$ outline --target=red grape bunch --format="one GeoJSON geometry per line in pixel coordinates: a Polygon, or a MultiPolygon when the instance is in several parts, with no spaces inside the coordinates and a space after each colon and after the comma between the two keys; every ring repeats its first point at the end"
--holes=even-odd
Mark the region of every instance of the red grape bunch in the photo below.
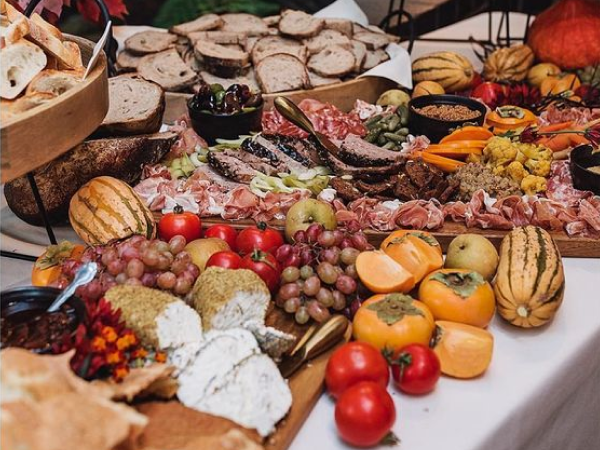
{"type": "Polygon", "coordinates": [[[296,322],[303,324],[312,319],[318,322],[322,322],[328,319],[333,311],[344,311],[357,294],[358,278],[354,262],[361,251],[372,249],[361,230],[325,230],[321,224],[311,224],[306,231],[297,231],[294,236],[294,244],[285,244],[277,250],[275,256],[284,268],[281,275],[281,286],[275,298],[276,304],[287,312],[294,315],[296,322]]]}
{"type": "Polygon", "coordinates": [[[125,241],[104,246],[93,247],[86,250],[80,261],[68,260],[63,263],[62,269],[63,279],[58,282],[64,284],[72,280],[79,266],[83,263],[91,261],[97,262],[99,266],[98,274],[94,280],[82,287],[78,294],[91,299],[99,299],[107,290],[116,285],[137,285],[161,289],[183,297],[190,292],[200,272],[199,268],[194,264],[188,252],[184,250],[186,243],[185,237],[179,235],[175,236],[168,242],[157,240],[149,240],[142,236],[137,235],[125,241]]]}

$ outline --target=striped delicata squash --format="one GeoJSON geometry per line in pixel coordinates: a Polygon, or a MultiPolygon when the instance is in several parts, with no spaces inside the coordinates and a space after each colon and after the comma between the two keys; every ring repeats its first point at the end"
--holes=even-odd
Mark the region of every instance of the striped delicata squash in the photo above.
{"type": "Polygon", "coordinates": [[[534,60],[534,54],[531,48],[523,44],[497,49],[488,56],[484,64],[483,73],[483,79],[490,81],[521,81],[525,79],[529,70],[533,64],[534,60]]]}
{"type": "Polygon", "coordinates": [[[464,90],[470,87],[472,81],[475,73],[474,69],[470,61],[465,57],[453,52],[435,52],[416,59],[412,65],[413,79],[415,82],[428,81],[432,81],[436,82],[442,86],[446,92],[455,92],[464,90]]]}
{"type": "Polygon", "coordinates": [[[135,234],[143,235],[150,239],[156,236],[156,228],[153,215],[144,203],[128,184],[115,178],[107,176],[101,176],[93,179],[80,188],[70,200],[69,215],[70,222],[75,231],[84,242],[91,245],[103,245],[113,240],[126,238],[135,234]]]}
{"type": "Polygon", "coordinates": [[[528,226],[515,229],[505,236],[501,244],[499,264],[494,285],[498,312],[506,320],[516,326],[527,328],[542,326],[553,318],[562,302],[564,294],[565,282],[562,260],[556,245],[549,234],[541,228],[533,226],[528,226]]]}

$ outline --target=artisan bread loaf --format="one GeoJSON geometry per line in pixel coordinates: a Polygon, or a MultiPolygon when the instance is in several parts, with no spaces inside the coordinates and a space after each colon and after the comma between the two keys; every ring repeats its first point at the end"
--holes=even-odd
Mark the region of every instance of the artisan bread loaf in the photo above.
{"type": "Polygon", "coordinates": [[[193,86],[197,79],[196,73],[185,63],[176,50],[172,49],[163,52],[147,55],[142,58],[138,65],[138,73],[142,78],[157,83],[164,89],[168,91],[184,91],[193,86]]]}
{"type": "Polygon", "coordinates": [[[308,68],[323,77],[341,77],[349,73],[354,69],[356,62],[353,52],[350,50],[337,45],[334,45],[326,48],[320,52],[314,55],[309,59],[308,68]]]}
{"type": "Polygon", "coordinates": [[[350,39],[346,36],[338,31],[334,30],[323,30],[316,36],[306,41],[306,43],[309,53],[314,54],[318,53],[330,46],[335,45],[350,49],[351,47],[350,39]]]}
{"type": "Polygon", "coordinates": [[[22,39],[3,48],[0,52],[0,58],[2,62],[0,65],[0,97],[7,99],[15,99],[39,73],[43,70],[47,63],[47,59],[46,55],[42,49],[36,45],[28,41],[22,39]]]}
{"type": "Polygon", "coordinates": [[[211,30],[216,29],[222,26],[224,22],[217,14],[207,14],[203,15],[192,21],[177,25],[173,26],[170,31],[176,34],[186,36],[194,32],[211,30]]]}
{"type": "Polygon", "coordinates": [[[263,93],[271,93],[288,91],[302,89],[308,87],[310,83],[305,65],[297,57],[287,54],[274,54],[264,58],[255,68],[257,80],[263,93]]]}
{"type": "Polygon", "coordinates": [[[137,33],[125,40],[125,49],[135,55],[143,55],[161,52],[174,47],[177,40],[178,39],[176,35],[160,31],[150,30],[137,33]]]}
{"type": "MultiPolygon", "coordinates": [[[[95,177],[106,175],[117,178],[129,184],[135,183],[141,175],[143,166],[157,163],[164,157],[178,137],[176,133],[168,132],[149,135],[131,137],[93,140],[86,141],[49,163],[35,170],[34,176],[50,220],[53,224],[65,222],[68,218],[68,211],[70,199],[80,187],[95,177]]],[[[27,177],[20,177],[4,185],[4,192],[9,208],[20,218],[30,224],[39,225],[43,223],[36,204],[27,177]]]]}
{"type": "Polygon", "coordinates": [[[104,120],[97,131],[98,135],[109,136],[122,136],[157,133],[162,123],[162,118],[165,107],[165,97],[163,89],[155,83],[136,76],[123,75],[109,79],[109,110],[104,120]]]}
{"type": "Polygon", "coordinates": [[[323,28],[325,23],[323,19],[319,19],[302,11],[292,10],[287,10],[281,15],[281,19],[279,23],[279,31],[283,34],[298,39],[310,38],[316,36],[323,28]]]}
{"type": "Polygon", "coordinates": [[[135,55],[127,50],[123,50],[118,54],[117,59],[117,64],[119,71],[123,72],[136,71],[140,61],[143,56],[135,55]]]}
{"type": "Polygon", "coordinates": [[[294,40],[278,36],[268,36],[262,38],[257,41],[252,50],[252,61],[255,66],[264,58],[271,55],[280,53],[293,55],[305,64],[308,56],[306,46],[299,42],[294,40]]]}
{"type": "Polygon", "coordinates": [[[269,32],[267,24],[259,17],[250,14],[242,13],[221,14],[221,18],[224,22],[221,28],[222,31],[241,33],[245,34],[248,36],[260,36],[268,34],[269,32]]]}

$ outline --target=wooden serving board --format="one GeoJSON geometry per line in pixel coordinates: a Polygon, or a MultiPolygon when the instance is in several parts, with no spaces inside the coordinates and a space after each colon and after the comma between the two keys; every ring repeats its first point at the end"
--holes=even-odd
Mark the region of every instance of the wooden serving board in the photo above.
{"type": "MultiPolygon", "coordinates": [[[[304,99],[313,99],[332,104],[343,111],[351,111],[357,98],[374,104],[380,95],[387,90],[395,88],[397,84],[390,80],[378,77],[363,77],[352,80],[308,90],[301,90],[272,94],[263,94],[266,109],[271,109],[275,97],[282,95],[297,103],[304,99]]],[[[163,119],[163,123],[172,123],[188,112],[186,103],[192,94],[166,92],[166,107],[163,119]]]]}
{"type": "MultiPolygon", "coordinates": [[[[53,160],[80,143],[100,125],[108,110],[108,85],[106,55],[102,52],[94,68],[82,83],[47,103],[23,113],[18,117],[2,123],[1,132],[2,151],[1,156],[1,182],[6,183],[31,171],[53,160]]],[[[77,43],[80,47],[84,64],[90,59],[95,43],[85,39],[73,36],[65,35],[65,39],[77,43]]]]}
{"type": "MultiPolygon", "coordinates": [[[[558,232],[554,231],[550,231],[549,233],[557,244],[562,256],[567,257],[592,258],[600,258],[600,239],[595,239],[579,237],[570,237],[563,231],[558,232]]],[[[454,237],[466,233],[480,234],[488,238],[498,249],[502,240],[509,231],[475,228],[468,228],[464,224],[447,221],[441,229],[429,231],[440,243],[445,253],[448,246],[454,237]]],[[[203,223],[208,226],[215,224],[228,224],[238,229],[242,229],[255,224],[252,220],[229,221],[219,218],[204,218],[203,223]]],[[[370,243],[377,247],[387,236],[390,232],[383,232],[371,230],[364,231],[370,243]]],[[[269,225],[281,230],[283,230],[284,226],[282,221],[273,221],[269,225]]]]}

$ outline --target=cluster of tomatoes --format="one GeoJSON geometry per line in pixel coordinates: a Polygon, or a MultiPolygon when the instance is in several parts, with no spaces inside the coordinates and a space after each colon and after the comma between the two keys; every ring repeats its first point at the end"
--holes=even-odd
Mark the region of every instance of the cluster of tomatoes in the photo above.
{"type": "Polygon", "coordinates": [[[396,438],[391,431],[396,419],[395,405],[387,389],[390,376],[390,366],[394,386],[404,393],[412,395],[423,395],[432,391],[441,375],[440,362],[435,353],[427,346],[420,344],[410,344],[386,356],[370,343],[355,341],[343,345],[333,353],[327,365],[325,382],[329,393],[336,401],[335,414],[336,427],[341,438],[349,444],[359,447],[370,447],[396,438]]]}
{"type": "Polygon", "coordinates": [[[272,293],[279,287],[281,269],[277,260],[272,254],[284,243],[282,235],[276,230],[268,227],[263,223],[246,228],[239,232],[231,226],[223,224],[213,225],[207,228],[202,236],[201,220],[197,215],[190,212],[174,211],[176,212],[164,215],[158,223],[158,231],[161,239],[168,241],[175,235],[183,235],[188,243],[202,237],[220,239],[227,243],[230,249],[212,254],[206,263],[206,267],[214,266],[230,269],[249,269],[258,274],[272,293]]]}

